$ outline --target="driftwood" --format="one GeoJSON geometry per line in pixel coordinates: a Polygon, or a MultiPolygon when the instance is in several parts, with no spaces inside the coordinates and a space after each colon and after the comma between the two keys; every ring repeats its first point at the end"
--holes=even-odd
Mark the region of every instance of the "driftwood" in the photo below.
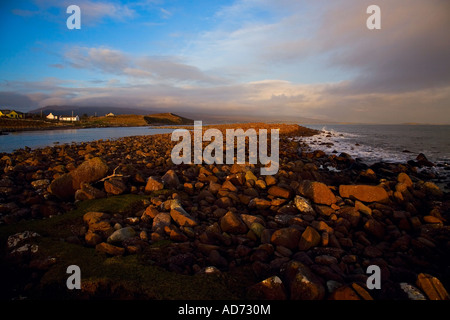
{"type": "Polygon", "coordinates": [[[117,174],[116,171],[119,167],[118,165],[113,171],[113,174],[103,178],[104,179],[102,179],[97,182],[105,182],[103,181],[108,180],[112,178],[117,177],[129,178],[131,176],[125,176],[122,174],[117,174]]]}

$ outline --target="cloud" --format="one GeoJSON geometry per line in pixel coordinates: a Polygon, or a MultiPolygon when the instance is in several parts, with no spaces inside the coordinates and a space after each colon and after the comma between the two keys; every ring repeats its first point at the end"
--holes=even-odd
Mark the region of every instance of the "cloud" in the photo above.
{"type": "Polygon", "coordinates": [[[33,105],[33,101],[26,95],[15,92],[4,91],[0,91],[0,103],[1,109],[12,108],[18,108],[16,109],[24,108],[28,108],[33,105]]]}
{"type": "MultiPolygon", "coordinates": [[[[287,81],[275,80],[267,80],[252,82],[210,86],[178,86],[160,83],[148,84],[121,84],[117,79],[111,78],[110,80],[93,87],[81,82],[71,82],[55,79],[48,79],[44,81],[24,82],[8,82],[9,92],[0,95],[0,101],[14,101],[11,93],[21,91],[26,87],[28,93],[20,95],[22,99],[19,105],[24,107],[28,102],[31,106],[62,105],[96,106],[121,106],[138,107],[165,112],[184,112],[226,116],[262,118],[273,120],[288,120],[293,121],[301,117],[314,118],[330,121],[381,123],[421,122],[438,123],[449,123],[450,115],[450,86],[439,88],[419,90],[414,92],[386,93],[348,93],[348,87],[352,85],[351,81],[337,83],[317,84],[298,84],[287,81]]],[[[0,90],[6,91],[4,86],[0,86],[0,90]]]]}
{"type": "Polygon", "coordinates": [[[173,13],[167,10],[168,9],[160,8],[160,12],[163,19],[169,19],[173,14],[173,13]]]}
{"type": "Polygon", "coordinates": [[[74,47],[66,51],[64,56],[68,64],[73,67],[79,69],[98,70],[106,74],[123,75],[133,78],[137,78],[146,79],[152,82],[157,81],[162,82],[166,81],[180,83],[201,83],[205,85],[223,83],[225,80],[207,74],[194,66],[183,63],[180,58],[169,56],[135,56],[121,51],[103,47],[74,47]]]}
{"type": "Polygon", "coordinates": [[[353,81],[353,85],[350,89],[354,92],[398,92],[419,90],[448,85],[450,81],[450,42],[447,30],[450,30],[450,5],[449,1],[433,0],[426,1],[414,0],[403,0],[393,1],[381,0],[376,3],[381,7],[382,30],[371,31],[365,28],[365,19],[369,16],[361,14],[372,1],[357,1],[342,0],[336,2],[332,9],[327,12],[324,21],[318,33],[317,49],[329,54],[328,65],[357,71],[358,75],[353,81]]]}
{"type": "Polygon", "coordinates": [[[64,65],[60,64],[50,64],[49,66],[53,68],[62,69],[66,68],[65,67],[64,65]]]}
{"type": "Polygon", "coordinates": [[[67,16],[66,10],[68,6],[75,4],[79,6],[82,14],[82,24],[92,25],[101,22],[103,19],[108,18],[117,21],[124,21],[136,17],[136,11],[127,5],[123,5],[117,2],[105,1],[77,0],[76,2],[69,0],[34,0],[33,3],[38,8],[34,11],[22,9],[13,9],[12,13],[19,16],[28,17],[38,15],[42,16],[48,19],[55,20],[54,8],[58,10],[57,16],[63,15],[67,16]]]}
{"type": "Polygon", "coordinates": [[[450,29],[450,2],[441,0],[399,0],[395,1],[385,0],[376,1],[381,8],[382,29],[373,31],[366,29],[367,8],[374,1],[364,0],[346,0],[326,1],[320,0],[312,2],[285,0],[281,3],[274,1],[241,0],[222,8],[216,15],[218,22],[214,29],[203,32],[191,45],[189,53],[192,64],[233,76],[237,79],[255,80],[257,77],[268,78],[279,75],[290,81],[330,81],[329,77],[333,76],[335,80],[353,80],[353,86],[345,88],[354,92],[390,92],[419,90],[448,84],[450,80],[450,39],[447,34],[450,29]]]}

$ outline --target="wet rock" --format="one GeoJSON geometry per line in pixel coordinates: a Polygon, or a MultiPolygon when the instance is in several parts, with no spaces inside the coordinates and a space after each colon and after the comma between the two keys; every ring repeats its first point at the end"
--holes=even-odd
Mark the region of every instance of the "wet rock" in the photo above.
{"type": "Polygon", "coordinates": [[[252,199],[251,199],[248,205],[249,208],[262,209],[268,209],[271,205],[271,201],[269,201],[265,199],[258,198],[254,198],[252,199]]]}
{"type": "Polygon", "coordinates": [[[83,217],[83,221],[89,225],[96,223],[102,220],[110,218],[109,217],[109,215],[105,213],[101,212],[86,212],[83,217]]]}
{"type": "Polygon", "coordinates": [[[386,202],[389,198],[388,194],[384,188],[379,186],[361,185],[340,185],[339,189],[339,193],[342,198],[354,198],[361,201],[366,202],[386,202]]]}
{"type": "Polygon", "coordinates": [[[180,212],[182,211],[175,209],[171,209],[170,214],[171,218],[180,226],[193,227],[197,225],[198,224],[196,220],[194,218],[184,211],[185,212],[180,212]]]}
{"type": "Polygon", "coordinates": [[[377,177],[375,172],[371,169],[370,168],[366,170],[365,170],[360,173],[360,179],[364,181],[368,181],[375,182],[377,181],[377,177]]]}
{"type": "Polygon", "coordinates": [[[218,250],[211,250],[211,252],[209,254],[208,259],[209,263],[215,266],[220,268],[227,267],[228,265],[228,263],[226,259],[220,254],[218,250]]]}
{"type": "Polygon", "coordinates": [[[385,231],[383,225],[379,222],[374,219],[369,219],[364,225],[364,229],[369,233],[381,240],[384,238],[385,231]]]}
{"type": "MultiPolygon", "coordinates": [[[[261,225],[264,225],[265,223],[264,219],[263,219],[260,217],[254,215],[242,214],[240,216],[243,222],[250,228],[253,223],[257,223],[261,225]]],[[[226,213],[227,211],[223,212],[226,213]]]]}
{"type": "Polygon", "coordinates": [[[71,175],[69,174],[63,174],[63,175],[53,180],[48,189],[50,193],[64,200],[70,200],[74,195],[76,190],[74,189],[73,184],[73,179],[71,175]]]}
{"type": "Polygon", "coordinates": [[[312,208],[311,204],[308,199],[302,197],[298,195],[296,195],[294,199],[294,203],[296,207],[301,213],[310,214],[315,213],[313,208],[312,208]]]}
{"type": "Polygon", "coordinates": [[[360,215],[359,211],[357,211],[355,207],[344,207],[339,210],[339,214],[345,219],[349,222],[352,227],[356,227],[358,224],[360,220],[360,215]]]}
{"type": "Polygon", "coordinates": [[[111,244],[104,242],[101,243],[96,245],[95,249],[99,252],[114,256],[120,256],[124,254],[125,253],[125,249],[120,247],[115,246],[111,244]]]}
{"type": "Polygon", "coordinates": [[[398,174],[397,180],[398,182],[403,184],[407,186],[408,187],[413,187],[413,183],[411,179],[406,173],[402,172],[398,174]]]}
{"type": "Polygon", "coordinates": [[[127,190],[127,187],[125,183],[120,179],[109,179],[104,182],[104,187],[106,192],[110,194],[117,195],[119,195],[123,193],[127,190]]]}
{"type": "Polygon", "coordinates": [[[235,234],[246,233],[248,229],[244,222],[243,222],[239,216],[231,211],[228,211],[220,220],[220,226],[222,230],[222,231],[235,234]]]}
{"type": "Polygon", "coordinates": [[[136,234],[135,230],[131,227],[126,227],[115,231],[115,232],[108,237],[107,242],[110,243],[119,243],[135,236],[136,234]]]}
{"type": "Polygon", "coordinates": [[[383,256],[383,252],[378,248],[374,246],[368,246],[364,248],[364,252],[363,252],[365,256],[372,258],[376,258],[381,257],[383,256]]]}
{"type": "Polygon", "coordinates": [[[249,170],[245,172],[245,180],[248,181],[250,180],[257,181],[257,177],[249,170]]]}
{"type": "Polygon", "coordinates": [[[443,196],[443,193],[441,189],[434,183],[430,181],[428,181],[423,184],[423,189],[425,190],[426,194],[431,196],[439,198],[443,196]]]}
{"type": "Polygon", "coordinates": [[[428,160],[426,156],[422,153],[420,153],[416,158],[416,160],[419,166],[423,166],[432,167],[434,166],[434,164],[428,160]]]}
{"type": "Polygon", "coordinates": [[[274,232],[271,237],[271,242],[272,244],[285,247],[289,249],[293,249],[297,247],[301,236],[301,232],[295,228],[289,227],[290,228],[285,228],[279,229],[274,232]]]}
{"type": "Polygon", "coordinates": [[[256,236],[259,240],[260,239],[262,234],[265,229],[265,227],[264,226],[257,222],[251,224],[250,229],[256,236]]]}
{"type": "Polygon", "coordinates": [[[248,296],[249,296],[253,299],[276,300],[287,300],[286,290],[284,285],[281,279],[277,276],[273,276],[266,279],[256,284],[249,288],[248,292],[248,296]]]}
{"type": "Polygon", "coordinates": [[[328,255],[319,255],[321,256],[316,256],[314,260],[316,264],[327,265],[337,264],[338,262],[338,261],[335,257],[328,255]]]}
{"type": "Polygon", "coordinates": [[[226,181],[222,184],[222,189],[223,189],[233,192],[237,192],[238,189],[233,184],[233,183],[228,180],[226,181]]]}
{"type": "Polygon", "coordinates": [[[114,231],[114,229],[108,221],[98,221],[100,222],[90,224],[89,226],[89,230],[93,232],[97,233],[101,235],[105,238],[109,237],[114,231]]]}
{"type": "Polygon", "coordinates": [[[154,217],[152,225],[152,231],[158,233],[163,233],[164,229],[165,226],[169,226],[171,223],[171,217],[168,213],[164,213],[163,211],[163,213],[159,213],[154,217]]]}
{"type": "Polygon", "coordinates": [[[450,297],[447,291],[442,284],[437,278],[425,273],[420,273],[417,278],[417,284],[416,282],[417,287],[423,291],[430,300],[450,300],[450,297]]]}
{"type": "Polygon", "coordinates": [[[277,182],[276,178],[270,175],[266,175],[268,176],[265,176],[265,182],[267,186],[271,186],[276,184],[277,182]]]}
{"type": "Polygon", "coordinates": [[[87,231],[85,235],[85,241],[88,246],[90,246],[95,247],[95,246],[103,241],[102,237],[98,234],[90,230],[87,231]]]}
{"type": "Polygon", "coordinates": [[[39,179],[41,180],[36,180],[31,182],[32,187],[36,189],[46,189],[50,182],[48,179],[39,179]]]}
{"type": "Polygon", "coordinates": [[[299,250],[304,251],[316,246],[320,243],[321,237],[319,233],[313,228],[309,226],[308,226],[302,234],[298,246],[299,250]]]}
{"type": "Polygon", "coordinates": [[[338,288],[333,291],[329,298],[331,300],[361,300],[361,299],[355,291],[349,285],[345,285],[338,288]]]}
{"type": "Polygon", "coordinates": [[[290,293],[290,299],[295,300],[322,300],[325,295],[325,289],[321,282],[307,266],[297,261],[291,261],[288,265],[286,269],[285,274],[287,281],[290,293]]]}
{"type": "Polygon", "coordinates": [[[351,285],[347,285],[340,287],[333,292],[328,299],[333,300],[373,300],[373,299],[367,291],[356,283],[352,283],[351,285]]]}
{"type": "Polygon", "coordinates": [[[308,198],[313,202],[317,204],[331,205],[337,202],[336,198],[332,191],[328,187],[328,186],[323,183],[315,181],[309,181],[305,180],[307,181],[302,181],[298,189],[299,193],[304,196],[308,198]]]}
{"type": "Polygon", "coordinates": [[[317,213],[322,216],[327,217],[328,217],[335,213],[335,209],[332,208],[328,206],[318,205],[316,205],[315,208],[317,213]]]}
{"type": "Polygon", "coordinates": [[[407,283],[403,283],[400,283],[400,287],[407,295],[410,300],[426,300],[425,296],[415,287],[407,283]]]}
{"type": "Polygon", "coordinates": [[[355,209],[364,214],[368,216],[371,216],[372,214],[372,209],[368,207],[361,202],[357,200],[355,202],[355,209]]]}
{"type": "Polygon", "coordinates": [[[8,250],[12,250],[17,247],[24,242],[30,239],[32,239],[41,236],[37,233],[32,231],[26,231],[18,233],[9,236],[7,240],[7,248],[8,250]]]}
{"type": "Polygon", "coordinates": [[[145,191],[146,193],[150,193],[154,191],[162,190],[164,187],[163,183],[162,183],[158,177],[154,176],[150,176],[147,180],[146,186],[145,187],[145,191]]]}
{"type": "Polygon", "coordinates": [[[49,187],[49,191],[53,194],[62,199],[67,200],[71,199],[74,195],[76,190],[80,189],[82,183],[88,183],[97,181],[105,177],[109,169],[105,161],[100,158],[96,157],[84,162],[78,167],[72,171],[59,177],[52,181],[49,187]]]}
{"type": "Polygon", "coordinates": [[[263,180],[257,179],[259,180],[256,180],[255,184],[258,188],[262,189],[266,189],[267,187],[267,186],[264,180],[263,180]]]}
{"type": "Polygon", "coordinates": [[[290,191],[284,188],[282,188],[278,186],[271,186],[268,191],[269,194],[275,197],[286,198],[286,199],[290,197],[291,193],[290,191]]]}
{"type": "Polygon", "coordinates": [[[177,175],[174,170],[169,170],[161,177],[161,181],[163,182],[165,188],[171,188],[176,189],[180,184],[180,182],[177,175]]]}
{"type": "Polygon", "coordinates": [[[97,199],[106,197],[106,193],[92,186],[88,183],[82,183],[81,185],[81,189],[77,190],[75,193],[75,200],[84,201],[84,200],[97,199]]]}
{"type": "Polygon", "coordinates": [[[443,222],[439,218],[429,215],[423,217],[423,221],[426,223],[433,224],[442,224],[443,222]]]}

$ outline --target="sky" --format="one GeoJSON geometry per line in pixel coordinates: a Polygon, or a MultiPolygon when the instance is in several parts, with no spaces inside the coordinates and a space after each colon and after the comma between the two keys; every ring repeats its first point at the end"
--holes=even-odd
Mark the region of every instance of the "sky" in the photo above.
{"type": "Polygon", "coordinates": [[[368,123],[411,123],[450,124],[450,0],[220,0],[197,0],[193,1],[153,0],[123,1],[115,0],[39,0],[15,1],[1,0],[0,5],[0,107],[26,111],[52,105],[104,106],[143,108],[154,111],[250,118],[284,119],[311,118],[327,121],[368,123]],[[365,11],[373,3],[381,8],[381,30],[369,30],[365,24],[370,15],[365,11]],[[81,29],[68,30],[66,23],[70,15],[66,10],[72,3],[81,9],[81,29]]]}

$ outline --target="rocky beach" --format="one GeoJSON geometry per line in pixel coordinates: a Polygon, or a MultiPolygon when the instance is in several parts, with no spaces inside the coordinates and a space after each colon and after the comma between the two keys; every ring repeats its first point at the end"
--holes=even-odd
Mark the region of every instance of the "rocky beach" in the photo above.
{"type": "Polygon", "coordinates": [[[213,126],[222,131],[228,128],[280,128],[280,161],[278,173],[272,176],[260,175],[259,165],[185,165],[174,165],[171,160],[172,141],[169,134],[133,137],[67,145],[60,145],[33,150],[26,149],[0,154],[0,184],[1,298],[6,299],[97,299],[257,299],[280,300],[448,300],[450,284],[450,196],[431,181],[435,176],[420,168],[434,166],[423,154],[415,155],[406,163],[376,163],[369,166],[344,153],[327,154],[320,150],[312,150],[301,139],[319,132],[296,125],[254,123],[213,126]],[[68,290],[66,267],[77,264],[82,270],[81,290],[68,290]],[[377,265],[381,271],[381,289],[369,289],[367,267],[377,265]]]}

